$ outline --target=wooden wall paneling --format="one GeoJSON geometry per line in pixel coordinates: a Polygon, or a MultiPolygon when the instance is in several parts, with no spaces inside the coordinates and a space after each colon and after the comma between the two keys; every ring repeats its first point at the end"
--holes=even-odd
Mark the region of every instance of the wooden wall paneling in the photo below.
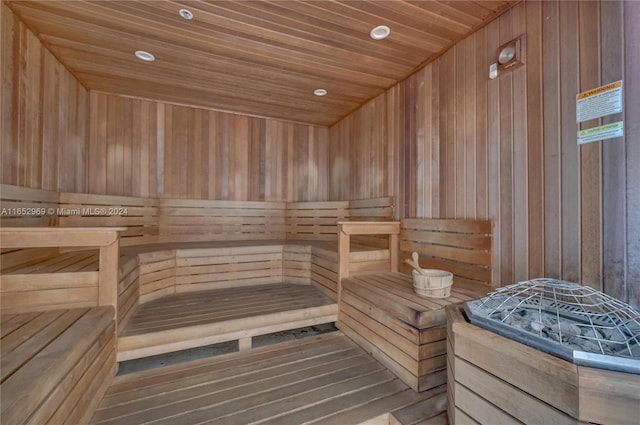
{"type": "MultiPolygon", "coordinates": [[[[625,299],[626,237],[626,218],[627,214],[625,196],[626,182],[625,178],[626,138],[617,139],[611,139],[602,143],[602,158],[603,176],[602,180],[603,206],[603,285],[605,292],[619,299],[625,299]]],[[[624,48],[624,4],[620,2],[601,2],[600,7],[602,60],[601,65],[601,78],[604,85],[624,78],[625,53],[624,48]]],[[[621,113],[602,118],[603,124],[617,122],[622,118],[621,113]]],[[[627,87],[625,93],[630,93],[627,87]]]]}
{"type": "Polygon", "coordinates": [[[493,62],[493,51],[487,47],[488,43],[487,38],[487,27],[478,30],[475,34],[475,44],[473,48],[476,54],[475,65],[469,78],[475,78],[475,111],[473,111],[475,118],[475,128],[476,154],[475,171],[476,179],[470,184],[475,184],[475,217],[479,219],[485,219],[489,217],[488,206],[488,141],[488,114],[487,110],[488,104],[487,98],[488,76],[488,64],[493,62]]]}
{"type": "MultiPolygon", "coordinates": [[[[601,186],[602,174],[601,159],[602,143],[590,143],[579,147],[580,153],[580,168],[581,254],[581,260],[580,281],[597,289],[602,290],[602,258],[601,243],[602,201],[601,186]]],[[[601,60],[599,39],[600,27],[599,4],[595,2],[580,2],[579,7],[579,46],[580,92],[592,89],[601,85],[599,64],[601,60]]],[[[579,128],[584,129],[600,125],[599,119],[581,124],[579,128]]]]}
{"type": "Polygon", "coordinates": [[[106,189],[106,181],[107,175],[106,171],[107,165],[107,144],[102,142],[106,137],[106,126],[107,120],[98,118],[106,112],[107,97],[90,93],[90,100],[89,141],[89,149],[87,165],[87,172],[89,176],[87,184],[88,193],[105,193],[106,189]]]}
{"type": "Polygon", "coordinates": [[[455,193],[451,185],[455,180],[455,169],[452,160],[454,158],[451,146],[454,135],[455,121],[451,79],[453,74],[455,65],[454,60],[455,59],[454,50],[451,50],[440,59],[441,64],[440,81],[440,117],[439,126],[441,131],[440,146],[441,162],[440,172],[441,200],[441,218],[452,217],[455,215],[455,193]]]}
{"type": "Polygon", "coordinates": [[[1,7],[3,32],[1,41],[2,59],[2,183],[52,190],[85,190],[85,170],[87,137],[88,101],[86,89],[46,50],[38,39],[13,13],[3,2],[1,7]]]}
{"type": "Polygon", "coordinates": [[[475,76],[476,64],[478,60],[476,56],[477,52],[475,42],[478,35],[477,33],[464,40],[464,136],[463,140],[464,152],[464,166],[462,167],[464,171],[464,218],[468,218],[473,219],[477,217],[476,208],[476,180],[478,179],[476,165],[477,156],[476,147],[477,138],[476,129],[477,112],[476,93],[476,81],[475,76]]]}
{"type": "Polygon", "coordinates": [[[13,152],[12,138],[15,131],[15,121],[18,115],[13,113],[13,108],[15,104],[15,65],[18,60],[15,28],[18,24],[17,18],[4,4],[0,4],[0,34],[1,38],[0,51],[0,86],[4,95],[0,97],[0,137],[3,142],[0,145],[0,165],[1,169],[0,174],[2,181],[6,183],[11,182],[13,167],[11,164],[13,152]]]}
{"type": "Polygon", "coordinates": [[[415,108],[416,112],[416,132],[415,136],[416,152],[415,192],[416,200],[416,217],[424,217],[427,208],[425,204],[428,197],[430,183],[427,179],[429,178],[429,168],[430,162],[427,158],[427,152],[429,152],[426,132],[430,129],[426,127],[427,116],[430,120],[430,109],[427,112],[427,108],[431,106],[430,101],[427,106],[426,97],[426,93],[430,88],[426,88],[427,82],[426,73],[430,67],[426,67],[416,73],[417,79],[417,95],[415,108]]]}
{"type": "Polygon", "coordinates": [[[118,194],[116,187],[115,180],[119,178],[116,174],[116,163],[117,159],[116,150],[117,141],[116,128],[117,119],[116,112],[117,111],[116,104],[117,98],[114,96],[107,96],[107,107],[105,119],[107,131],[106,132],[107,157],[106,172],[106,193],[114,194],[118,194]]]}
{"type": "Polygon", "coordinates": [[[527,112],[526,120],[527,124],[527,168],[528,180],[527,185],[528,195],[526,203],[529,211],[528,218],[528,277],[544,277],[544,244],[545,222],[544,183],[544,152],[543,125],[544,121],[543,106],[543,56],[542,52],[543,34],[542,2],[527,2],[526,7],[526,62],[526,74],[527,112]]]}
{"type": "MultiPolygon", "coordinates": [[[[34,34],[23,25],[20,29],[20,73],[18,113],[18,143],[16,159],[17,163],[17,184],[23,186],[30,186],[38,180],[32,180],[31,170],[39,165],[32,162],[42,158],[35,152],[39,153],[38,144],[41,133],[42,100],[41,95],[42,83],[41,79],[42,55],[42,46],[34,34]]],[[[64,137],[66,122],[62,121],[58,128],[60,136],[64,137]]],[[[64,79],[60,79],[57,83],[64,87],[64,79]]],[[[64,95],[64,89],[61,94],[64,95]]]]}
{"type": "Polygon", "coordinates": [[[440,217],[441,206],[440,201],[441,188],[440,187],[440,164],[439,160],[440,154],[440,129],[439,125],[440,103],[440,89],[438,84],[440,76],[440,62],[435,62],[429,65],[431,72],[431,82],[430,91],[427,92],[426,101],[429,102],[429,94],[431,98],[431,117],[430,121],[431,129],[431,135],[428,135],[430,141],[431,155],[429,159],[430,163],[431,174],[429,183],[431,188],[430,211],[429,217],[432,218],[440,217]]]}
{"type": "MultiPolygon", "coordinates": [[[[527,127],[527,67],[521,67],[512,71],[513,77],[513,160],[513,225],[514,281],[526,280],[529,275],[529,268],[528,264],[529,250],[528,232],[529,220],[528,186],[528,150],[527,127]]],[[[512,27],[512,39],[526,32],[526,7],[512,8],[513,19],[511,23],[512,27]]]]}
{"type": "MultiPolygon", "coordinates": [[[[494,269],[492,283],[495,286],[499,286],[501,277],[502,263],[501,250],[502,230],[498,220],[501,215],[500,188],[501,177],[500,158],[501,153],[500,148],[501,133],[500,130],[500,97],[499,95],[500,79],[493,79],[488,82],[487,87],[487,114],[488,118],[487,127],[487,136],[489,141],[488,150],[488,181],[490,182],[488,190],[488,209],[489,217],[497,221],[494,228],[494,235],[492,255],[494,260],[494,269]]],[[[487,33],[488,53],[491,64],[495,59],[495,51],[492,52],[491,46],[500,46],[498,21],[494,21],[487,26],[487,33]]]]}
{"type": "Polygon", "coordinates": [[[165,184],[164,181],[164,170],[165,142],[164,115],[164,104],[161,103],[157,105],[156,116],[156,130],[157,140],[156,161],[156,165],[157,193],[157,197],[163,197],[165,184]]]}
{"type": "Polygon", "coordinates": [[[131,156],[130,160],[131,164],[130,173],[130,179],[132,190],[132,195],[139,196],[141,188],[141,176],[142,172],[141,167],[141,146],[143,142],[141,138],[142,112],[141,100],[135,99],[133,103],[131,112],[132,118],[131,156]]]}
{"type": "Polygon", "coordinates": [[[561,186],[561,174],[562,167],[560,147],[560,100],[558,96],[560,89],[560,83],[559,62],[560,58],[559,25],[559,2],[542,2],[542,8],[543,24],[542,53],[544,58],[543,65],[543,85],[544,89],[542,93],[544,126],[543,130],[544,148],[544,186],[545,231],[544,235],[545,245],[545,275],[554,278],[562,277],[561,260],[561,245],[562,241],[561,224],[561,200],[560,196],[561,186]]]}
{"type": "Polygon", "coordinates": [[[55,191],[58,187],[58,178],[59,172],[58,165],[59,159],[57,142],[59,140],[58,128],[60,120],[58,116],[64,113],[64,109],[59,109],[65,105],[59,101],[60,91],[56,83],[64,69],[57,61],[50,52],[45,51],[43,58],[44,73],[43,80],[43,89],[45,93],[43,99],[48,99],[44,109],[50,112],[43,115],[42,146],[42,156],[48,160],[42,162],[42,188],[55,191]]]}
{"type": "Polygon", "coordinates": [[[416,94],[415,90],[416,80],[416,74],[412,74],[403,84],[403,97],[404,117],[403,138],[404,144],[403,148],[404,154],[403,174],[404,202],[404,216],[415,216],[415,162],[416,158],[415,151],[415,140],[416,94]]]}
{"type": "MultiPolygon", "coordinates": [[[[514,283],[514,222],[513,185],[513,158],[514,128],[513,85],[514,73],[510,72],[500,77],[499,84],[500,108],[500,185],[500,199],[501,209],[499,219],[499,224],[501,231],[501,283],[514,283]]],[[[499,19],[499,41],[501,45],[514,38],[512,23],[513,15],[512,9],[499,19]]]]}
{"type": "Polygon", "coordinates": [[[640,30],[637,23],[640,19],[640,4],[628,1],[624,5],[625,51],[625,78],[624,82],[626,86],[625,107],[625,118],[627,153],[626,160],[627,176],[626,187],[627,209],[627,270],[626,277],[628,302],[636,307],[640,306],[640,188],[638,184],[640,180],[640,99],[637,95],[640,91],[640,55],[637,48],[640,37],[640,30]]]}
{"type": "Polygon", "coordinates": [[[578,2],[560,2],[559,6],[560,28],[560,39],[562,43],[560,51],[560,111],[562,119],[561,126],[561,159],[562,163],[561,178],[562,183],[561,190],[562,274],[562,278],[571,281],[580,281],[580,166],[579,149],[576,143],[577,124],[575,123],[576,109],[575,95],[579,92],[578,69],[579,64],[578,53],[579,49],[578,36],[578,2]]]}
{"type": "Polygon", "coordinates": [[[87,154],[96,165],[90,168],[88,190],[94,193],[152,197],[156,196],[187,199],[250,200],[317,200],[322,192],[327,190],[328,168],[327,146],[328,130],[324,128],[232,114],[93,92],[91,96],[90,140],[87,154]]]}
{"type": "Polygon", "coordinates": [[[400,173],[399,165],[400,151],[400,142],[398,126],[399,115],[399,111],[397,107],[399,95],[399,86],[397,85],[388,90],[381,96],[384,103],[383,108],[385,108],[386,120],[383,130],[387,140],[386,157],[386,176],[387,180],[386,193],[392,193],[396,195],[395,203],[394,218],[397,219],[401,217],[402,203],[399,197],[400,173]]]}

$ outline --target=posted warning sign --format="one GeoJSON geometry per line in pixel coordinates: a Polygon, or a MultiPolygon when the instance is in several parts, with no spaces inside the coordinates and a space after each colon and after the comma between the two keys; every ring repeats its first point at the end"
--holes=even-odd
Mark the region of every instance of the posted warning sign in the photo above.
{"type": "Polygon", "coordinates": [[[580,93],[576,97],[576,122],[579,123],[586,121],[621,112],[623,107],[622,98],[622,80],[580,93]]]}
{"type": "Polygon", "coordinates": [[[620,137],[622,137],[624,133],[624,126],[622,121],[614,123],[608,124],[580,131],[577,132],[577,140],[578,144],[582,144],[605,140],[620,137]]]}

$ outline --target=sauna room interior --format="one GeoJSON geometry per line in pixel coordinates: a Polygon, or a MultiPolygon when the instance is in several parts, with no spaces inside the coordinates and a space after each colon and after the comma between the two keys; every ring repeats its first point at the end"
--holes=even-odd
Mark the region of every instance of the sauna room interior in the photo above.
{"type": "Polygon", "coordinates": [[[0,421],[1,425],[274,424],[392,425],[483,424],[636,424],[640,413],[640,24],[640,1],[630,0],[201,0],[2,0],[0,7],[0,165],[0,421]]]}

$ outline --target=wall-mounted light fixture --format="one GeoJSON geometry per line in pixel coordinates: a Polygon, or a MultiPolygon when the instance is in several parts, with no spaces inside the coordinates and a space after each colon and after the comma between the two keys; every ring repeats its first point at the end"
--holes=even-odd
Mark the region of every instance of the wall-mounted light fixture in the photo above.
{"type": "Polygon", "coordinates": [[[525,46],[526,36],[522,34],[521,36],[504,44],[497,49],[496,58],[498,66],[498,71],[501,72],[507,70],[512,70],[524,64],[525,62],[525,46]]]}

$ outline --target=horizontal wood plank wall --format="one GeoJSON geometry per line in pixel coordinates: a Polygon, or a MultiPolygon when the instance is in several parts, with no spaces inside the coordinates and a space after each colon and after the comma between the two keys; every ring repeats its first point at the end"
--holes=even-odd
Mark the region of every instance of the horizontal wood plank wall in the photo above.
{"type": "Polygon", "coordinates": [[[89,102],[88,92],[60,62],[47,50],[30,30],[3,3],[0,7],[1,21],[0,62],[2,79],[1,147],[2,183],[50,190],[85,191],[89,169],[87,165],[87,153],[89,102]]]}
{"type": "Polygon", "coordinates": [[[326,199],[328,195],[328,159],[327,148],[328,132],[326,128],[253,117],[92,92],[90,96],[91,106],[89,160],[94,166],[88,184],[90,193],[185,199],[206,199],[245,201],[306,201],[326,199]]]}
{"type": "Polygon", "coordinates": [[[285,240],[285,203],[279,202],[191,200],[171,199],[160,199],[160,242],[220,241],[249,240],[285,240]]]}
{"type": "Polygon", "coordinates": [[[582,282],[640,307],[640,283],[630,277],[640,274],[637,245],[640,235],[637,186],[632,178],[640,173],[636,146],[640,136],[637,111],[639,106],[637,71],[640,57],[633,46],[640,42],[634,20],[640,13],[635,2],[527,2],[520,4],[454,46],[440,58],[388,90],[330,128],[330,196],[331,200],[397,196],[396,218],[435,218],[490,219],[496,222],[493,245],[495,286],[542,275],[582,282]],[[575,122],[575,94],[623,78],[626,96],[624,112],[599,121],[604,124],[625,119],[625,137],[581,146],[576,145],[576,131],[599,124],[598,119],[578,126],[575,122]],[[488,68],[501,44],[526,33],[526,65],[489,81],[488,68]]]}

